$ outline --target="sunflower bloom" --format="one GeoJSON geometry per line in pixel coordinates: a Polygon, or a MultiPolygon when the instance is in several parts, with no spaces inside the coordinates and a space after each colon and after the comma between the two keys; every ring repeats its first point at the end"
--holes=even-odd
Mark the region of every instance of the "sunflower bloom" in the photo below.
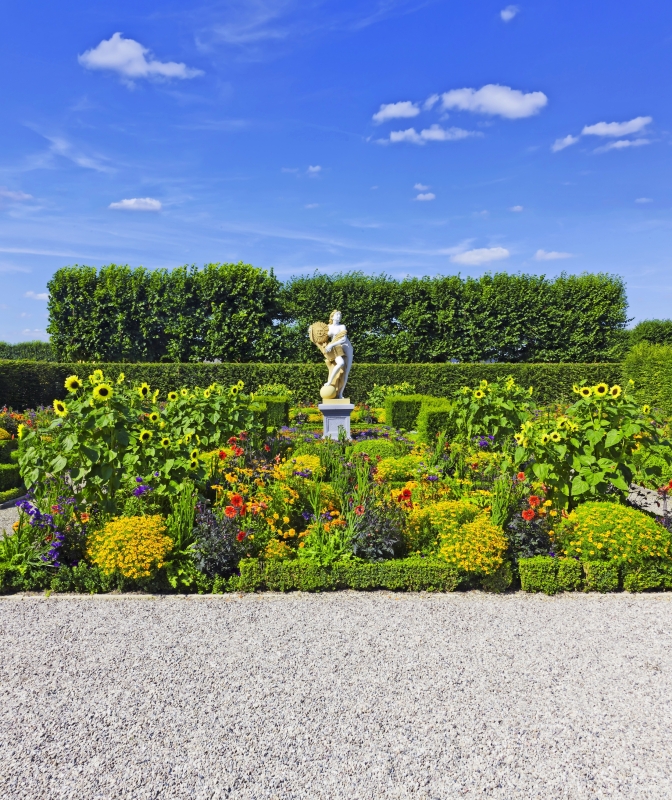
{"type": "Polygon", "coordinates": [[[606,383],[599,383],[594,388],[594,392],[597,397],[603,397],[607,395],[609,388],[606,383]]]}
{"type": "Polygon", "coordinates": [[[156,423],[159,421],[160,416],[158,412],[154,411],[148,415],[149,422],[156,423]]]}
{"type": "Polygon", "coordinates": [[[478,400],[482,399],[485,395],[485,393],[480,389],[476,389],[473,394],[474,398],[478,400]]]}
{"type": "Polygon", "coordinates": [[[81,389],[83,385],[79,378],[75,375],[70,375],[65,381],[64,385],[67,391],[71,393],[74,393],[81,389]]]}
{"type": "Polygon", "coordinates": [[[163,437],[161,440],[161,446],[165,449],[169,447],[170,445],[170,441],[169,437],[163,437]]]}
{"type": "Polygon", "coordinates": [[[153,435],[152,431],[143,428],[139,435],[139,440],[142,444],[146,444],[150,441],[153,435]]]}
{"type": "Polygon", "coordinates": [[[101,401],[107,401],[112,397],[113,393],[112,387],[108,384],[104,383],[100,383],[94,388],[93,392],[93,396],[94,400],[101,401]]]}
{"type": "Polygon", "coordinates": [[[168,393],[167,398],[169,402],[173,402],[177,400],[178,396],[177,392],[173,391],[172,391],[168,393]]]}
{"type": "Polygon", "coordinates": [[[138,393],[142,399],[146,399],[150,394],[150,386],[144,381],[137,389],[138,393]]]}
{"type": "Polygon", "coordinates": [[[613,385],[609,391],[610,396],[613,398],[617,398],[621,395],[622,391],[621,387],[618,385],[613,385]]]}
{"type": "Polygon", "coordinates": [[[57,416],[62,417],[67,416],[68,412],[67,408],[64,402],[59,400],[53,400],[53,406],[54,410],[57,416]]]}
{"type": "Polygon", "coordinates": [[[587,398],[591,396],[593,392],[594,391],[590,388],[592,387],[584,386],[580,388],[580,393],[582,397],[587,398]]]}

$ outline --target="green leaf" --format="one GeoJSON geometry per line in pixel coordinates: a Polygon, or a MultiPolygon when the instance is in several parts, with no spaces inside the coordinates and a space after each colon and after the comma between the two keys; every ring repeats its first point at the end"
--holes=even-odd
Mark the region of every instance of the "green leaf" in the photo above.
{"type": "Polygon", "coordinates": [[[53,459],[50,465],[52,472],[57,473],[62,472],[67,466],[67,460],[65,456],[60,455],[53,459]]]}
{"type": "Polygon", "coordinates": [[[623,434],[618,430],[610,430],[607,434],[604,444],[607,448],[611,447],[619,442],[623,439],[623,434]]]}

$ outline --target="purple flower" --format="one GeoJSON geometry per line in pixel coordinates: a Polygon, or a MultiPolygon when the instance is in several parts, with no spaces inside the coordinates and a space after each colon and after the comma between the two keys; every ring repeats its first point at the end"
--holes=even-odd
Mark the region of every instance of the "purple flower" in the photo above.
{"type": "Polygon", "coordinates": [[[158,478],[160,475],[161,474],[157,471],[153,473],[154,477],[158,478]]]}
{"type": "Polygon", "coordinates": [[[439,480],[438,476],[433,475],[429,475],[428,477],[427,475],[427,480],[431,482],[435,482],[439,480]]]}
{"type": "Polygon", "coordinates": [[[143,478],[141,477],[136,477],[135,480],[138,483],[142,484],[143,482],[143,478]]]}

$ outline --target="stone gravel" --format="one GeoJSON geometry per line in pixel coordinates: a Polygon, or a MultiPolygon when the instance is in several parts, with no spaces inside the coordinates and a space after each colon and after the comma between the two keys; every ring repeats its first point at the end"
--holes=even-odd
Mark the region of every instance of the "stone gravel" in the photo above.
{"type": "Polygon", "coordinates": [[[672,798],[672,595],[490,595],[474,592],[445,595],[342,592],[323,595],[300,594],[205,597],[98,596],[0,597],[0,797],[17,799],[162,798],[311,798],[448,800],[454,798],[672,798]]]}
{"type": "Polygon", "coordinates": [[[18,521],[19,515],[18,509],[14,506],[6,509],[0,509],[0,533],[7,530],[7,533],[11,533],[12,526],[14,522],[18,521]]]}

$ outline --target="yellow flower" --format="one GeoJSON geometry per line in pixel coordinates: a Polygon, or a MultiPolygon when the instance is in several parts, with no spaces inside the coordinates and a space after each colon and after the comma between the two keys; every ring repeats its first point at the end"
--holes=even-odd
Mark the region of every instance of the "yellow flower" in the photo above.
{"type": "Polygon", "coordinates": [[[64,402],[59,400],[53,400],[53,407],[55,412],[59,417],[63,417],[67,416],[68,412],[67,408],[64,402]]]}
{"type": "Polygon", "coordinates": [[[239,389],[237,385],[230,386],[229,393],[232,397],[233,396],[237,395],[239,393],[239,389]]]}
{"type": "Polygon", "coordinates": [[[173,402],[177,400],[178,396],[177,392],[173,391],[172,391],[168,393],[167,398],[169,402],[173,402]]]}
{"type": "Polygon", "coordinates": [[[523,437],[524,438],[522,434],[519,433],[514,435],[514,439],[518,445],[521,445],[523,441],[523,437]]]}
{"type": "Polygon", "coordinates": [[[101,383],[95,387],[93,391],[93,396],[94,400],[103,401],[103,402],[108,400],[112,397],[113,393],[112,387],[108,384],[104,383],[101,383]]]}
{"type": "Polygon", "coordinates": [[[485,393],[480,389],[476,389],[473,394],[474,398],[478,400],[482,399],[485,395],[485,393]]]}
{"type": "Polygon", "coordinates": [[[189,393],[187,388],[182,388],[180,391],[181,396],[183,397],[187,397],[189,393]]]}
{"type": "Polygon", "coordinates": [[[95,385],[104,381],[103,370],[97,369],[89,376],[89,381],[91,385],[95,385]]]}
{"type": "Polygon", "coordinates": [[[210,389],[206,389],[203,394],[205,399],[209,399],[211,395],[211,393],[210,389]]]}
{"type": "Polygon", "coordinates": [[[65,381],[65,387],[69,392],[74,393],[81,389],[83,385],[79,378],[75,375],[70,375],[65,381]]]}
{"type": "Polygon", "coordinates": [[[609,393],[613,398],[617,398],[621,395],[622,391],[621,387],[618,385],[613,385],[609,391],[609,393]]]}
{"type": "Polygon", "coordinates": [[[226,481],[230,483],[235,483],[237,482],[237,478],[234,474],[230,473],[226,473],[225,476],[226,481]]]}
{"type": "Polygon", "coordinates": [[[557,442],[561,440],[561,436],[558,431],[555,431],[550,434],[550,439],[554,442],[558,443],[557,442]]]}
{"type": "Polygon", "coordinates": [[[153,423],[155,423],[159,421],[160,417],[159,413],[156,411],[152,411],[148,416],[149,421],[153,423]]]}
{"type": "Polygon", "coordinates": [[[138,393],[142,399],[147,399],[150,394],[150,386],[144,381],[137,389],[138,393]]]}
{"type": "Polygon", "coordinates": [[[541,444],[543,445],[547,444],[549,440],[549,436],[547,433],[543,433],[540,438],[541,444]]]}
{"type": "Polygon", "coordinates": [[[21,440],[23,437],[27,428],[26,424],[21,423],[18,427],[17,434],[19,440],[21,440]]]}
{"type": "Polygon", "coordinates": [[[161,445],[164,449],[169,447],[170,445],[170,441],[169,437],[163,437],[161,440],[161,445]]]}
{"type": "Polygon", "coordinates": [[[138,438],[140,442],[144,444],[148,443],[152,439],[153,433],[147,429],[143,429],[140,433],[138,438]]]}
{"type": "Polygon", "coordinates": [[[190,457],[192,460],[196,460],[198,457],[199,453],[198,449],[195,448],[191,451],[190,456],[190,457]]]}
{"type": "Polygon", "coordinates": [[[591,387],[586,386],[582,386],[584,387],[581,387],[580,392],[581,396],[585,398],[589,397],[592,395],[592,391],[591,387]]]}
{"type": "Polygon", "coordinates": [[[285,516],[283,518],[283,522],[286,524],[290,523],[289,522],[289,517],[285,516]]]}
{"type": "Polygon", "coordinates": [[[607,395],[609,388],[606,383],[601,383],[592,388],[594,392],[597,397],[603,397],[607,395]]]}
{"type": "Polygon", "coordinates": [[[192,470],[196,470],[198,468],[199,464],[198,460],[194,459],[193,458],[190,462],[189,468],[192,470]]]}
{"type": "Polygon", "coordinates": [[[244,387],[244,382],[241,380],[239,380],[236,385],[237,385],[238,389],[242,391],[242,390],[244,387]]]}
{"type": "Polygon", "coordinates": [[[121,372],[118,377],[116,383],[118,384],[116,385],[121,385],[125,380],[125,374],[122,372],[121,372]]]}
{"type": "Polygon", "coordinates": [[[573,392],[578,394],[580,393],[580,389],[578,385],[576,384],[574,384],[572,388],[573,392]]]}
{"type": "Polygon", "coordinates": [[[651,409],[652,408],[648,405],[644,405],[642,408],[642,411],[643,413],[648,415],[650,413],[651,409]]]}

